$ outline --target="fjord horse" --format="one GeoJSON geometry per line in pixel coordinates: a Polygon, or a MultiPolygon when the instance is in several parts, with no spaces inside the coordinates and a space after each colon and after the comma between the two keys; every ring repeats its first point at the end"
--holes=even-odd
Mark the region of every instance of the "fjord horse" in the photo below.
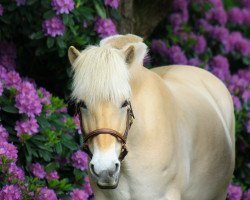
{"type": "Polygon", "coordinates": [[[80,115],[82,129],[85,139],[84,149],[89,155],[89,175],[96,200],[222,200],[226,198],[227,189],[233,173],[235,157],[234,118],[234,110],[231,96],[222,82],[210,73],[197,67],[178,65],[161,67],[150,70],[143,67],[143,60],[147,52],[147,48],[140,37],[133,35],[116,35],[102,40],[99,46],[90,46],[81,52],[70,46],[68,53],[74,73],[72,97],[78,102],[78,111],[80,115]]]}

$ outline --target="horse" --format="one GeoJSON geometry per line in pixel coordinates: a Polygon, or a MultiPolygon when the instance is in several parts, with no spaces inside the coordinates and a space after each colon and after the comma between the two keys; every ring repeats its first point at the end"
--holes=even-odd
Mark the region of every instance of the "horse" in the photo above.
{"type": "Polygon", "coordinates": [[[73,70],[72,97],[77,103],[77,109],[80,115],[81,126],[84,137],[84,149],[89,155],[88,172],[95,199],[101,200],[226,200],[227,190],[233,173],[235,161],[235,122],[233,102],[230,93],[222,82],[208,71],[194,66],[178,65],[163,66],[149,70],[143,66],[143,60],[147,53],[147,47],[140,36],[130,34],[111,36],[102,40],[99,45],[89,46],[81,52],[71,45],[68,51],[68,56],[73,70]]]}

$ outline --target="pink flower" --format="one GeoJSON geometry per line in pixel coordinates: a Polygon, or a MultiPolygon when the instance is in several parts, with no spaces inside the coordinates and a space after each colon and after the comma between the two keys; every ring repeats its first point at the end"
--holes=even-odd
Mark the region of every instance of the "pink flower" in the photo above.
{"type": "Polygon", "coordinates": [[[15,106],[19,109],[19,113],[24,113],[28,115],[29,117],[33,117],[40,114],[42,110],[42,106],[41,101],[36,91],[34,86],[29,82],[25,81],[20,86],[20,90],[19,88],[18,93],[16,96],[16,102],[15,106]]]}
{"type": "Polygon", "coordinates": [[[31,118],[25,121],[17,121],[15,127],[16,132],[17,130],[17,135],[20,137],[21,134],[27,134],[31,136],[38,132],[39,125],[38,124],[35,118],[31,118]]]}
{"type": "Polygon", "coordinates": [[[70,191],[71,200],[87,200],[89,195],[83,190],[78,189],[74,189],[71,193],[70,191]]]}
{"type": "Polygon", "coordinates": [[[49,180],[58,180],[59,178],[58,172],[57,171],[53,171],[46,174],[46,179],[49,180]]]}
{"type": "Polygon", "coordinates": [[[19,187],[18,187],[14,185],[8,185],[4,186],[0,192],[0,199],[3,200],[22,200],[22,194],[19,187]]]}
{"type": "Polygon", "coordinates": [[[56,12],[58,14],[64,14],[62,13],[70,14],[68,13],[74,9],[74,4],[75,6],[74,0],[52,0],[51,4],[53,8],[56,12]]]}
{"type": "Polygon", "coordinates": [[[73,164],[72,165],[76,168],[82,170],[82,171],[87,169],[88,167],[88,158],[86,153],[80,150],[77,151],[71,156],[72,162],[73,160],[73,164]]]}
{"type": "Polygon", "coordinates": [[[17,167],[15,163],[11,163],[8,169],[8,173],[11,174],[11,178],[10,176],[9,180],[13,180],[13,178],[20,179],[18,180],[24,181],[25,177],[24,171],[19,167],[18,166],[17,167]]]}
{"type": "Polygon", "coordinates": [[[45,177],[46,173],[44,170],[43,166],[38,163],[34,163],[30,165],[30,170],[33,174],[35,176],[41,179],[43,179],[45,177]]]}
{"type": "Polygon", "coordinates": [[[76,128],[79,134],[81,134],[81,128],[79,116],[78,114],[74,116],[74,122],[76,126],[76,128]]]}
{"type": "Polygon", "coordinates": [[[44,31],[46,35],[48,35],[52,37],[61,36],[64,34],[65,30],[65,26],[63,22],[59,16],[55,16],[51,18],[44,21],[42,26],[44,31]]]}
{"type": "Polygon", "coordinates": [[[116,27],[114,23],[111,19],[107,19],[97,18],[96,22],[95,20],[94,30],[98,33],[101,38],[105,38],[105,37],[117,34],[117,32],[116,27]]]}
{"type": "Polygon", "coordinates": [[[56,200],[58,199],[55,192],[53,191],[55,190],[49,189],[46,187],[45,187],[41,189],[39,193],[39,195],[36,199],[35,197],[35,200],[56,200]]]}
{"type": "Polygon", "coordinates": [[[20,87],[22,81],[21,78],[18,73],[14,71],[11,71],[7,73],[7,79],[5,80],[6,82],[7,87],[11,87],[18,88],[20,87]]]}
{"type": "Polygon", "coordinates": [[[243,15],[241,10],[237,7],[236,7],[232,8],[232,9],[228,11],[228,21],[236,24],[242,24],[244,19],[243,20],[243,15]]]}
{"type": "Polygon", "coordinates": [[[9,135],[6,129],[0,124],[0,142],[7,142],[9,135]]]}
{"type": "Polygon", "coordinates": [[[84,185],[84,190],[89,196],[93,194],[93,193],[90,183],[89,177],[85,177],[84,180],[85,184],[84,185]]]}
{"type": "Polygon", "coordinates": [[[242,191],[240,186],[238,186],[230,184],[228,188],[228,194],[227,196],[229,200],[241,200],[242,195],[242,191]]]}
{"type": "Polygon", "coordinates": [[[116,9],[117,9],[119,4],[119,0],[104,0],[104,4],[116,9]]]}
{"type": "MultiPolygon", "coordinates": [[[[14,146],[14,145],[4,141],[5,142],[0,142],[0,157],[4,156],[5,157],[14,161],[16,161],[18,156],[17,155],[18,152],[16,146],[14,146]]],[[[0,163],[1,165],[1,160],[0,163]]]]}

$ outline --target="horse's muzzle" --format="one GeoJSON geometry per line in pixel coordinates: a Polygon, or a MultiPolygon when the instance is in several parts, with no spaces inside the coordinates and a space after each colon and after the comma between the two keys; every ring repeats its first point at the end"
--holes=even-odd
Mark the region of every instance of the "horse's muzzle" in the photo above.
{"type": "Polygon", "coordinates": [[[114,189],[118,186],[119,178],[119,172],[114,173],[114,172],[107,170],[105,170],[101,172],[98,177],[97,182],[98,187],[102,189],[114,189]]]}
{"type": "Polygon", "coordinates": [[[119,165],[116,165],[116,168],[113,170],[104,170],[100,172],[97,174],[94,169],[94,165],[91,164],[89,169],[92,176],[95,180],[99,188],[104,189],[115,189],[118,185],[120,174],[120,169],[119,165]]]}

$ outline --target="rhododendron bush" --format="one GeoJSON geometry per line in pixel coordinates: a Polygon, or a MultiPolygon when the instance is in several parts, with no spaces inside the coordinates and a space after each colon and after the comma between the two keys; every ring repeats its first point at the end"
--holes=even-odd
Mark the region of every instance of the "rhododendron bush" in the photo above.
{"type": "Polygon", "coordinates": [[[228,190],[228,199],[233,200],[250,199],[250,34],[250,0],[245,0],[239,1],[236,7],[232,1],[225,1],[225,3],[219,0],[210,0],[206,1],[198,0],[191,1],[183,0],[173,0],[173,11],[151,37],[151,61],[153,65],[174,64],[179,64],[192,65],[203,68],[210,71],[224,82],[232,95],[235,109],[236,123],[236,163],[233,181],[228,190]]]}
{"type": "MultiPolygon", "coordinates": [[[[44,85],[62,96],[67,96],[70,92],[70,86],[69,77],[71,77],[70,65],[67,58],[67,50],[70,45],[74,45],[80,49],[89,44],[97,44],[99,37],[105,37],[111,35],[118,33],[117,32],[114,20],[119,18],[119,14],[116,9],[118,6],[118,0],[87,0],[85,1],[79,0],[12,0],[14,1],[5,0],[0,0],[0,41],[5,41],[12,42],[12,46],[17,47],[18,61],[18,66],[21,73],[34,79],[39,83],[44,85]]],[[[12,68],[16,67],[10,58],[4,55],[4,64],[8,68],[12,68]]],[[[0,47],[1,50],[6,48],[0,47]]]]}
{"type": "MultiPolygon", "coordinates": [[[[79,126],[79,121],[77,117],[73,120],[67,113],[67,108],[63,101],[49,93],[46,89],[35,84],[46,86],[49,90],[66,97],[70,94],[69,80],[72,75],[66,53],[69,46],[73,45],[81,49],[90,44],[97,44],[100,39],[117,33],[116,24],[119,23],[120,15],[118,8],[120,0],[42,0],[1,0],[0,5],[0,199],[55,199],[68,199],[79,200],[92,198],[89,182],[86,171],[87,167],[87,157],[80,149],[82,142],[79,126]],[[26,78],[21,78],[20,73],[26,78]]],[[[147,67],[172,64],[181,64],[197,66],[210,71],[225,83],[232,95],[235,108],[236,124],[236,163],[234,175],[232,182],[228,189],[228,200],[250,200],[250,52],[250,0],[191,0],[173,0],[171,12],[145,41],[149,47],[149,56],[144,60],[147,67]]]]}
{"type": "Polygon", "coordinates": [[[43,88],[37,87],[33,81],[26,78],[21,78],[17,72],[12,70],[7,70],[0,64],[0,165],[0,200],[7,200],[31,199],[42,200],[48,199],[55,200],[59,198],[66,199],[70,197],[74,200],[83,199],[87,199],[93,195],[86,175],[87,163],[87,156],[83,151],[79,150],[82,144],[82,137],[79,131],[79,119],[70,117],[67,113],[67,108],[61,99],[55,97],[43,88]]]}

